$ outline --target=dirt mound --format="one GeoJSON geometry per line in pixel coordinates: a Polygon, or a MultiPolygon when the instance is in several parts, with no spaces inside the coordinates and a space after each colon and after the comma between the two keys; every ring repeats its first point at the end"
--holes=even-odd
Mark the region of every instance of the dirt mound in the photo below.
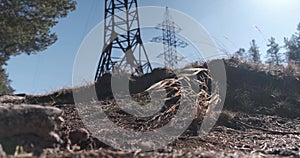
{"type": "Polygon", "coordinates": [[[262,71],[262,69],[246,63],[241,62],[237,59],[231,58],[233,59],[224,60],[226,70],[227,78],[227,91],[225,103],[225,108],[230,110],[237,111],[241,111],[251,113],[271,114],[280,116],[287,117],[295,118],[300,116],[300,83],[299,76],[291,76],[283,74],[279,75],[275,75],[267,71],[262,71]]]}
{"type": "Polygon", "coordinates": [[[109,73],[105,74],[99,78],[97,82],[96,83],[96,88],[97,96],[99,100],[107,99],[111,99],[113,97],[111,84],[113,83],[114,84],[114,88],[118,88],[122,87],[123,88],[127,88],[127,89],[115,89],[118,91],[125,91],[129,89],[130,94],[132,95],[144,92],[145,90],[154,84],[165,79],[171,78],[175,78],[176,76],[173,71],[166,69],[159,68],[155,69],[150,73],[144,75],[140,77],[138,76],[129,76],[125,74],[123,75],[113,75],[113,76],[109,73]],[[125,87],[126,83],[128,83],[129,87],[125,87]]]}
{"type": "MultiPolygon", "coordinates": [[[[98,99],[100,100],[113,99],[115,94],[113,94],[111,85],[113,84],[114,91],[120,93],[121,95],[123,91],[124,93],[129,90],[130,96],[135,100],[141,103],[142,104],[146,104],[142,102],[149,102],[151,99],[148,92],[145,92],[146,88],[147,89],[156,83],[163,80],[167,79],[176,78],[176,74],[171,70],[163,68],[157,68],[152,71],[152,72],[139,77],[140,76],[135,76],[117,75],[105,74],[101,77],[98,80],[95,85],[98,99]],[[126,87],[126,83],[128,83],[128,87],[126,87]]],[[[167,107],[170,107],[170,105],[177,103],[180,97],[176,97],[170,100],[169,100],[165,103],[167,107]]],[[[171,88],[166,88],[166,93],[168,93],[168,97],[169,97],[177,92],[177,91],[172,90],[175,89],[170,87],[171,88]]],[[[179,86],[175,84],[174,83],[173,87],[179,86]]]]}

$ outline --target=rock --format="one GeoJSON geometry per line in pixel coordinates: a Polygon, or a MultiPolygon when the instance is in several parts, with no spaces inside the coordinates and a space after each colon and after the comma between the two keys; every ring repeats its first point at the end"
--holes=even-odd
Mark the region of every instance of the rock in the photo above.
{"type": "Polygon", "coordinates": [[[23,103],[25,99],[25,96],[17,95],[3,95],[1,96],[0,97],[0,103],[9,103],[16,104],[23,103]]]}
{"type": "Polygon", "coordinates": [[[89,132],[85,129],[84,128],[80,128],[75,130],[74,130],[69,133],[69,138],[71,142],[72,145],[76,145],[75,144],[79,145],[83,142],[88,140],[90,136],[89,132]]]}
{"type": "Polygon", "coordinates": [[[0,106],[0,144],[2,144],[3,148],[6,153],[11,154],[14,152],[16,146],[23,146],[26,151],[31,152],[35,152],[40,153],[43,148],[51,147],[55,144],[61,143],[61,139],[59,137],[55,132],[57,132],[60,123],[59,118],[62,114],[62,112],[60,109],[52,107],[45,107],[37,105],[26,105],[26,104],[7,106],[0,106]]]}
{"type": "Polygon", "coordinates": [[[52,139],[49,133],[56,129],[55,118],[59,117],[63,113],[60,109],[52,107],[44,107],[37,105],[32,105],[20,104],[22,105],[4,106],[0,106],[0,137],[8,137],[16,135],[27,134],[31,133],[36,135],[40,137],[52,139]]]}

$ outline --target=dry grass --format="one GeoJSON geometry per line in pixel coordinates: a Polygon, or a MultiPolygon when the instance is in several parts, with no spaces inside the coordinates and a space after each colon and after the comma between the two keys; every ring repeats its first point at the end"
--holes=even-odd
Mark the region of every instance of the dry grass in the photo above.
{"type": "Polygon", "coordinates": [[[235,57],[233,57],[229,59],[224,60],[227,62],[232,64],[235,63],[237,67],[238,66],[242,68],[246,68],[257,71],[258,72],[265,72],[272,75],[283,76],[294,76],[299,77],[300,75],[300,69],[298,65],[294,62],[289,62],[288,64],[284,65],[272,65],[261,63],[254,63],[249,61],[243,60],[241,60],[235,57]]]}
{"type": "MultiPolygon", "coordinates": [[[[177,103],[172,105],[166,112],[169,113],[176,111],[180,105],[180,102],[184,100],[188,101],[188,105],[195,106],[195,110],[197,110],[196,114],[196,118],[204,116],[209,106],[216,103],[220,101],[218,93],[209,94],[211,93],[199,87],[209,87],[208,83],[194,76],[199,75],[202,71],[206,75],[201,77],[212,80],[208,72],[208,69],[204,68],[186,68],[177,70],[177,78],[165,79],[156,83],[147,89],[146,88],[146,92],[158,93],[164,91],[169,88],[173,89],[163,95],[165,101],[171,100],[177,97],[181,97],[180,98],[177,103]],[[180,86],[173,86],[178,85],[180,86]]],[[[216,89],[215,92],[219,92],[216,89]]]]}

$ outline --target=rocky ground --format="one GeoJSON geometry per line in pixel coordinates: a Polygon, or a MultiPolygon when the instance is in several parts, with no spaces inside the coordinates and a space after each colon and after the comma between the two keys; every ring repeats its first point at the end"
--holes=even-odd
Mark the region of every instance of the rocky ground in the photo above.
{"type": "MultiPolygon", "coordinates": [[[[62,90],[48,95],[38,96],[24,95],[8,95],[0,96],[0,143],[2,147],[0,149],[0,157],[87,157],[300,157],[300,137],[299,90],[297,79],[289,79],[289,83],[281,82],[287,79],[283,77],[278,78],[268,74],[259,72],[251,78],[247,78],[243,79],[245,83],[242,88],[232,84],[231,88],[228,87],[229,94],[226,99],[224,108],[216,124],[208,134],[202,137],[194,136],[188,132],[175,139],[176,140],[163,148],[146,152],[138,150],[130,152],[116,150],[98,140],[84,125],[72,98],[72,93],[68,90],[62,90]],[[278,86],[251,86],[252,80],[257,80],[267,83],[273,83],[278,86]],[[285,89],[280,84],[288,86],[290,82],[293,82],[294,87],[283,92],[278,91],[278,89],[285,89]],[[264,94],[256,94],[249,90],[249,87],[254,87],[260,91],[264,91],[264,94]],[[250,96],[238,95],[243,89],[250,96]],[[265,98],[264,105],[258,103],[264,98],[265,98]],[[250,103],[249,100],[255,100],[250,103]],[[261,77],[265,79],[261,81],[261,77]]],[[[109,115],[111,120],[121,127],[141,130],[141,126],[146,127],[155,125],[155,122],[147,124],[143,123],[144,119],[135,119],[131,116],[126,115],[117,109],[109,110],[109,115]]],[[[234,81],[235,77],[254,72],[248,67],[242,67],[234,61],[227,62],[227,73],[229,80],[229,85],[234,81]]],[[[105,106],[113,106],[113,103],[106,101],[93,103],[100,107],[105,106]]],[[[195,129],[192,123],[188,130],[195,129]]],[[[170,117],[168,116],[161,120],[166,120],[170,117]]]]}
{"type": "MultiPolygon", "coordinates": [[[[290,119],[277,116],[259,115],[225,111],[221,115],[219,120],[215,126],[209,134],[203,137],[191,136],[181,136],[172,143],[162,149],[146,152],[137,151],[133,152],[127,152],[115,150],[104,144],[95,138],[86,130],[77,113],[75,106],[71,104],[62,104],[60,105],[44,105],[40,107],[57,108],[55,112],[59,114],[59,110],[62,111],[61,116],[52,116],[48,113],[49,117],[56,117],[63,121],[58,121],[59,127],[43,127],[44,123],[40,123],[40,119],[36,117],[29,118],[25,118],[29,127],[32,124],[31,128],[36,130],[23,130],[27,128],[17,123],[5,126],[1,124],[1,128],[0,132],[2,137],[0,140],[3,148],[6,153],[18,156],[32,156],[39,155],[43,157],[279,157],[283,156],[300,157],[300,118],[290,119]],[[48,133],[51,128],[58,135],[56,139],[52,139],[48,136],[42,134],[48,133]],[[16,145],[23,148],[16,151],[16,145]],[[10,127],[14,127],[15,132],[11,132],[10,127]],[[5,129],[8,134],[4,137],[5,129]],[[42,139],[44,143],[40,143],[42,139]]],[[[1,107],[14,107],[19,106],[23,108],[27,106],[33,109],[31,105],[26,105],[26,96],[22,97],[14,96],[0,96],[1,103],[1,107]]],[[[12,122],[19,122],[15,120],[8,120],[12,122]]],[[[38,111],[37,115],[42,112],[38,111]]]]}

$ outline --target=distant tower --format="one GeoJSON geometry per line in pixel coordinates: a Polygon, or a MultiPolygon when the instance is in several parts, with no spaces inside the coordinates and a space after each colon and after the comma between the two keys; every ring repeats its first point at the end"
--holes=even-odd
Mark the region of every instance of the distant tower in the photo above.
{"type": "Polygon", "coordinates": [[[154,37],[150,42],[163,43],[164,47],[164,53],[160,54],[158,57],[162,56],[163,54],[164,58],[164,61],[165,67],[173,69],[179,64],[177,63],[183,59],[183,58],[178,55],[176,48],[178,47],[184,48],[189,44],[175,36],[177,32],[178,34],[181,30],[181,28],[175,23],[170,14],[168,7],[166,7],[166,9],[163,22],[156,27],[156,29],[162,30],[163,34],[163,36],[154,37]]]}
{"type": "Polygon", "coordinates": [[[140,76],[145,73],[152,71],[152,69],[141,38],[140,32],[140,28],[138,12],[137,5],[137,0],[105,0],[104,39],[104,45],[100,59],[97,69],[95,77],[96,82],[104,73],[121,72],[126,72],[130,71],[134,75],[140,76]],[[124,54],[123,57],[113,55],[115,52],[124,54]],[[138,51],[138,55],[134,56],[134,51],[138,51]]]}

